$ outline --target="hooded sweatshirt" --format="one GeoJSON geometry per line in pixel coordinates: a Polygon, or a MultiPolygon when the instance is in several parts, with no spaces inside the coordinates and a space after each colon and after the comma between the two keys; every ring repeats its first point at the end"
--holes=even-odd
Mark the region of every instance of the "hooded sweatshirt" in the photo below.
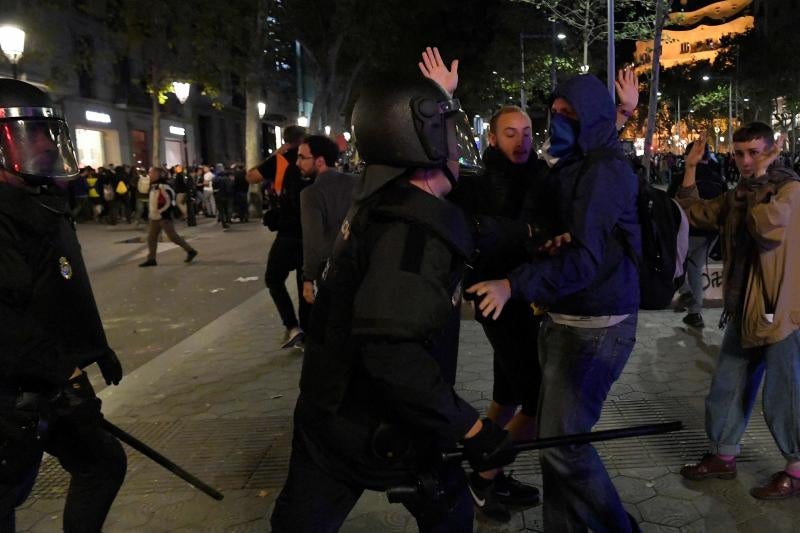
{"type": "Polygon", "coordinates": [[[615,126],[616,110],[604,84],[594,76],[582,74],[557,86],[554,96],[566,99],[577,113],[579,128],[576,144],[570,154],[561,158],[551,171],[551,177],[558,185],[558,210],[559,226],[567,229],[572,237],[572,244],[562,248],[556,256],[538,258],[517,268],[508,276],[513,297],[546,306],[551,312],[567,315],[596,317],[625,315],[637,312],[639,305],[638,271],[633,261],[625,252],[621,240],[626,240],[637,254],[641,254],[641,235],[636,206],[638,181],[622,151],[615,126]],[[587,161],[589,153],[601,154],[587,161]]]}

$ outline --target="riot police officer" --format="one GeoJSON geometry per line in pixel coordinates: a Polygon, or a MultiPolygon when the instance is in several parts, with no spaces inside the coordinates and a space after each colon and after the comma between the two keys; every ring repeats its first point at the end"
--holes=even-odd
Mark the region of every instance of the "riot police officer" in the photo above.
{"type": "Polygon", "coordinates": [[[49,96],[34,86],[18,80],[0,79],[0,318],[0,510],[0,531],[14,531],[14,509],[27,498],[35,479],[44,450],[53,455],[72,476],[62,520],[65,532],[99,532],[126,473],[126,455],[119,442],[97,426],[102,418],[100,404],[83,369],[96,362],[108,384],[118,384],[122,376],[121,364],[107,342],[69,212],[66,194],[68,181],[78,176],[78,167],[66,124],[55,109],[49,96]]]}
{"type": "Polygon", "coordinates": [[[378,85],[364,92],[352,111],[358,150],[367,164],[351,208],[320,281],[305,352],[288,478],[275,506],[271,524],[276,532],[329,531],[338,530],[364,489],[386,491],[400,486],[409,487],[414,495],[403,502],[416,519],[421,531],[472,531],[473,511],[464,473],[459,464],[441,464],[439,452],[462,442],[471,465],[480,470],[509,463],[515,457],[508,433],[477,414],[476,410],[454,392],[461,286],[464,263],[472,248],[469,229],[461,210],[444,199],[462,172],[480,170],[480,160],[467,119],[456,101],[431,80],[378,85]]]}

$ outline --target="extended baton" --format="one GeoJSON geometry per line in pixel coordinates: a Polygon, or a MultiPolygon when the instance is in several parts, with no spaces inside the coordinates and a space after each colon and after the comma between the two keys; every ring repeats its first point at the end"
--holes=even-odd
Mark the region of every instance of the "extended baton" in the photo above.
{"type": "Polygon", "coordinates": [[[182,479],[216,500],[222,500],[224,495],[185,470],[146,444],[104,418],[101,422],[101,427],[109,433],[182,479]]]}
{"type": "MultiPolygon", "coordinates": [[[[514,449],[518,452],[568,445],[579,444],[633,437],[645,436],[665,433],[682,430],[684,424],[680,421],[638,426],[569,435],[565,435],[518,442],[513,444],[514,449]]],[[[459,461],[465,458],[462,447],[454,451],[442,453],[442,460],[447,461],[459,461]]]]}

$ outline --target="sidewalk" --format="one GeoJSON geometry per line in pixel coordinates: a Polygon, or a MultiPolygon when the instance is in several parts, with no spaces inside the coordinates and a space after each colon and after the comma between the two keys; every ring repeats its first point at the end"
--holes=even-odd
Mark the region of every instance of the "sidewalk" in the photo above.
{"type": "MultiPolygon", "coordinates": [[[[268,515],[286,474],[291,430],[291,417],[303,355],[297,350],[278,349],[284,331],[267,293],[262,291],[127,376],[120,386],[101,391],[106,417],[146,442],[225,494],[222,503],[210,499],[130,449],[128,476],[107,520],[105,532],[269,531],[268,515]]],[[[722,333],[710,326],[701,332],[686,329],[677,312],[641,312],[636,348],[623,374],[611,392],[598,429],[682,419],[688,428],[681,433],[605,443],[597,445],[629,511],[640,521],[645,532],[758,531],[794,531],[800,523],[800,508],[793,501],[766,503],[752,499],[747,492],[783,465],[757,407],[746,438],[738,480],[686,483],[676,474],[682,464],[696,459],[704,452],[703,403],[722,333]]],[[[477,323],[463,320],[458,383],[459,392],[480,409],[486,409],[491,390],[491,358],[488,345],[477,323]]],[[[32,497],[18,513],[19,531],[41,532],[60,531],[60,517],[67,478],[54,460],[47,459],[32,497]]],[[[383,494],[368,493],[361,499],[342,532],[417,531],[413,520],[401,506],[388,504],[383,494]]],[[[476,520],[476,531],[541,531],[541,507],[517,513],[511,524],[499,526],[476,520]]],[[[515,477],[541,484],[535,454],[522,455],[513,467],[515,477]]],[[[719,309],[705,311],[706,324],[716,324],[719,309]]]]}

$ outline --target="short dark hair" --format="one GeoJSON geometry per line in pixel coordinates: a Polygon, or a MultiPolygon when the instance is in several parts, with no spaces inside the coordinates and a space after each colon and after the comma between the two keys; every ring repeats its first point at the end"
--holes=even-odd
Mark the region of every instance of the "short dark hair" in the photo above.
{"type": "Polygon", "coordinates": [[[506,105],[501,107],[494,113],[490,119],[489,124],[489,129],[490,133],[496,134],[497,122],[501,116],[506,114],[513,113],[520,113],[530,118],[528,114],[521,107],[514,105],[506,105]]]}
{"type": "Polygon", "coordinates": [[[284,142],[291,144],[298,144],[303,141],[303,140],[306,135],[306,128],[296,125],[290,125],[285,128],[283,132],[283,138],[284,142]]]}
{"type": "Polygon", "coordinates": [[[303,140],[303,144],[307,144],[312,156],[317,157],[323,157],[327,166],[334,167],[339,156],[339,149],[335,142],[330,139],[329,137],[321,135],[312,135],[307,137],[303,140]]]}
{"type": "Polygon", "coordinates": [[[774,143],[774,131],[770,126],[762,122],[751,122],[741,127],[734,132],[733,137],[733,142],[748,142],[759,139],[764,139],[766,146],[771,147],[774,143]]]}

